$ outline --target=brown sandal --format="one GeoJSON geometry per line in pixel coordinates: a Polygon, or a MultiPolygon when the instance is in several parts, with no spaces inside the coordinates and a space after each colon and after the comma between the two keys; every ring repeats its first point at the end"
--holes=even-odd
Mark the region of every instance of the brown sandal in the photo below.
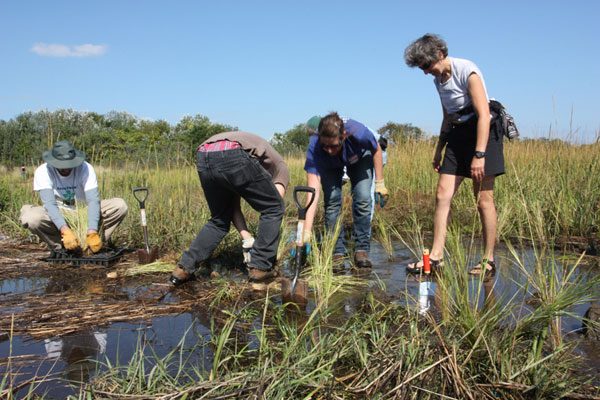
{"type": "Polygon", "coordinates": [[[496,271],[496,263],[492,260],[488,260],[482,259],[477,265],[470,269],[468,273],[471,275],[478,276],[483,274],[491,277],[495,275],[496,271]],[[485,263],[485,269],[483,266],[485,263]]]}

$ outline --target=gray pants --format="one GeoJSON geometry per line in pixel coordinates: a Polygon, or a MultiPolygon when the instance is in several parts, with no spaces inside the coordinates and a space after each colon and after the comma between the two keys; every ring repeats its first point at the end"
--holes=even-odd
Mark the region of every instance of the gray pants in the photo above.
{"type": "MultiPolygon", "coordinates": [[[[20,211],[20,221],[23,227],[29,229],[32,233],[36,235],[49,246],[50,250],[59,251],[62,249],[62,245],[60,231],[53,223],[44,207],[40,206],[24,205],[20,211]]],[[[103,242],[108,240],[116,228],[126,216],[128,208],[124,200],[120,198],[113,198],[100,201],[100,218],[103,234],[103,242]]]]}

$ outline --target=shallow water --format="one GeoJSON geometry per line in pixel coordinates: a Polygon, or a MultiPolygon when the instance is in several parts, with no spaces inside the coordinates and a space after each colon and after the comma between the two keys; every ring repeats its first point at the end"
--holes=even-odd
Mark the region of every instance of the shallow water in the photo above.
{"type": "MultiPolygon", "coordinates": [[[[47,393],[48,398],[63,398],[70,394],[76,394],[79,386],[76,382],[86,382],[97,374],[97,369],[103,370],[107,359],[113,365],[126,365],[137,349],[145,346],[148,354],[150,347],[157,356],[163,356],[175,349],[189,359],[192,365],[209,370],[212,359],[211,347],[203,345],[210,339],[210,330],[205,326],[191,313],[184,313],[176,316],[158,317],[142,323],[115,323],[105,327],[100,327],[60,337],[55,337],[39,341],[28,340],[20,336],[16,336],[9,340],[0,343],[0,375],[4,376],[7,367],[4,358],[11,354],[13,364],[11,370],[22,374],[18,382],[26,377],[47,375],[56,379],[40,383],[36,388],[35,393],[47,393]],[[70,385],[69,380],[76,383],[70,385]]],[[[28,387],[20,392],[22,396],[28,387]]],[[[153,365],[149,362],[147,368],[153,365]]]]}
{"type": "MultiPolygon", "coordinates": [[[[65,381],[88,381],[98,373],[97,368],[103,369],[107,359],[113,365],[126,365],[138,348],[145,347],[147,355],[151,352],[160,358],[176,348],[190,358],[190,363],[206,371],[210,370],[212,358],[211,348],[205,344],[210,340],[210,322],[207,316],[199,313],[186,312],[182,314],[158,317],[136,323],[118,322],[99,327],[93,327],[71,334],[39,340],[17,335],[12,337],[5,332],[0,335],[0,373],[3,377],[10,365],[10,371],[20,373],[13,385],[35,375],[42,376],[46,374],[55,379],[39,384],[36,388],[35,393],[45,393],[51,398],[63,398],[68,394],[77,394],[78,384],[71,385],[65,381]]],[[[410,250],[398,243],[394,244],[394,254],[391,262],[381,246],[373,242],[371,257],[374,264],[372,272],[367,276],[373,287],[383,283],[387,294],[397,302],[410,307],[435,310],[435,284],[430,285],[428,293],[418,289],[424,285],[413,277],[406,274],[405,265],[415,259],[410,250]]],[[[478,278],[470,282],[470,296],[473,306],[482,307],[486,297],[503,303],[511,299],[522,306],[521,311],[527,314],[531,309],[519,288],[524,278],[513,264],[512,257],[506,248],[499,247],[497,253],[498,274],[487,284],[480,286],[478,278]]],[[[94,279],[85,279],[86,273],[82,273],[79,278],[71,281],[44,276],[0,280],[0,301],[21,294],[41,296],[50,293],[76,292],[85,293],[94,291],[94,279]]],[[[149,286],[132,284],[121,286],[107,282],[99,282],[102,295],[129,298],[136,296],[149,286]]],[[[596,375],[600,375],[600,361],[598,357],[598,346],[593,343],[586,343],[577,349],[589,361],[588,365],[596,375]]],[[[343,313],[348,316],[353,314],[364,293],[347,296],[342,303],[343,313]]],[[[573,335],[582,326],[579,318],[563,318],[562,329],[565,335],[573,335]]],[[[180,300],[176,293],[164,297],[160,302],[174,304],[180,300]]],[[[533,251],[527,250],[519,256],[529,262],[534,259],[533,251]]],[[[576,315],[582,316],[588,305],[582,305],[573,310],[576,315]]],[[[237,272],[233,272],[226,278],[238,281],[244,277],[237,272]]],[[[255,339],[249,334],[249,346],[256,346],[255,339]]],[[[30,388],[26,387],[18,393],[22,395],[30,388]]],[[[105,276],[103,271],[95,276],[105,276]]],[[[3,309],[4,315],[11,310],[3,309]]],[[[70,275],[68,270],[62,274],[70,275]]]]}

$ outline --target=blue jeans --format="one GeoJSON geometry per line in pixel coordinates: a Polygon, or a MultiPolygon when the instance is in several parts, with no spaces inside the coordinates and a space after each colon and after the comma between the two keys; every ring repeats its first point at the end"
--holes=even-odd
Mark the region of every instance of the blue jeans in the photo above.
{"type": "Polygon", "coordinates": [[[246,200],[251,207],[260,213],[257,236],[253,247],[250,252],[251,260],[249,267],[265,270],[271,270],[275,262],[280,235],[280,228],[284,212],[284,203],[273,183],[271,175],[263,168],[257,160],[251,157],[240,148],[231,150],[214,152],[197,152],[197,167],[201,183],[212,217],[204,226],[180,259],[179,265],[189,273],[193,273],[201,262],[207,259],[229,231],[235,204],[238,200],[238,196],[246,200]]]}
{"type": "MultiPolygon", "coordinates": [[[[347,167],[347,174],[350,178],[352,195],[353,237],[355,241],[355,249],[369,252],[370,248],[371,226],[371,221],[373,201],[372,196],[373,172],[373,158],[370,152],[366,152],[358,162],[347,167]]],[[[324,195],[325,217],[325,225],[330,232],[334,230],[340,214],[342,203],[342,184],[343,168],[319,171],[324,195]]],[[[343,226],[336,241],[334,254],[346,254],[345,232],[343,226]]]]}

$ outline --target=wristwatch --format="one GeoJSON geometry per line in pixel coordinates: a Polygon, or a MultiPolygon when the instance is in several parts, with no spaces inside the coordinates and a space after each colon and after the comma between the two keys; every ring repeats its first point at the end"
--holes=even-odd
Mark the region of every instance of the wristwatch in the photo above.
{"type": "Polygon", "coordinates": [[[486,154],[485,152],[479,151],[475,151],[474,156],[476,157],[474,158],[482,159],[480,158],[485,158],[486,154]]]}

